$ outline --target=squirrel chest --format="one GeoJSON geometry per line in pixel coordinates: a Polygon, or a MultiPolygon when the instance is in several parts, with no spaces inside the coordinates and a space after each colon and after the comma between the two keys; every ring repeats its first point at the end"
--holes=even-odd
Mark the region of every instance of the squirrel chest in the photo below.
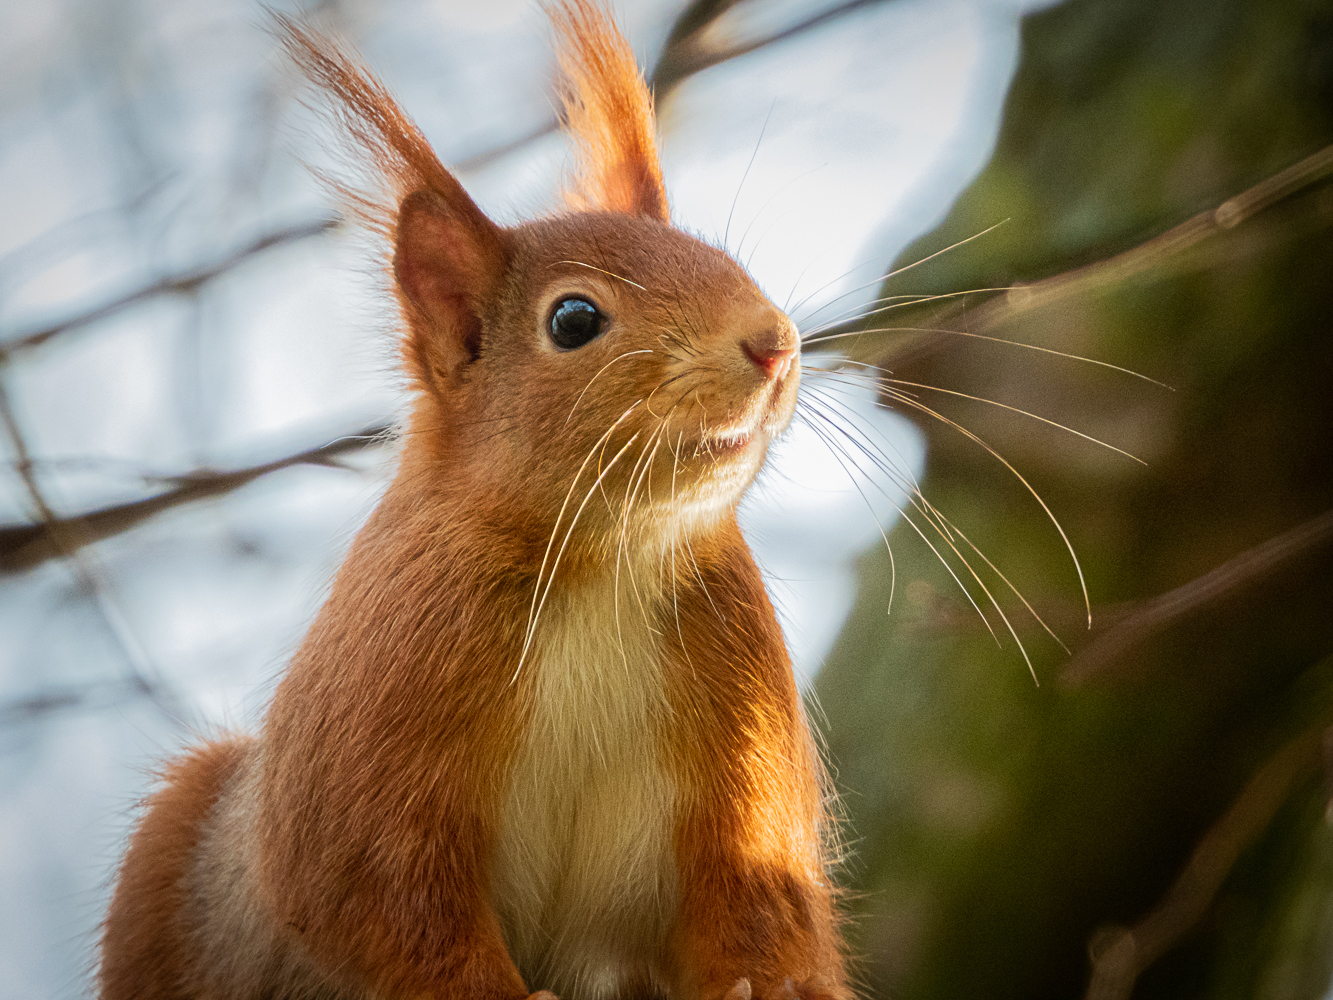
{"type": "Polygon", "coordinates": [[[523,975],[547,982],[563,996],[601,997],[617,994],[630,980],[647,987],[662,962],[660,953],[675,915],[678,894],[673,845],[676,790],[665,762],[663,733],[669,714],[660,644],[672,604],[647,566],[633,576],[624,562],[618,571],[552,594],[540,616],[529,657],[518,682],[527,693],[529,720],[512,768],[492,873],[492,899],[511,954],[523,975]]]}

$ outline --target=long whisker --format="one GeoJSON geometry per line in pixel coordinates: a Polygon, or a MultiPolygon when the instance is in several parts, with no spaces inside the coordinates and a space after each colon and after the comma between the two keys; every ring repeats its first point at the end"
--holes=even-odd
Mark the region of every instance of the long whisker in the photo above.
{"type": "MultiPolygon", "coordinates": [[[[932,521],[936,520],[953,534],[959,536],[987,565],[1011,591],[1052,639],[1068,654],[1068,648],[1017,587],[971,539],[924,496],[919,487],[915,485],[910,491],[920,502],[914,501],[914,505],[927,508],[930,512],[932,521]]],[[[879,465],[878,456],[867,452],[872,461],[879,465]]],[[[856,415],[848,409],[846,413],[849,418],[856,415]]],[[[854,442],[860,444],[843,431],[844,435],[854,442]]],[[[1028,665],[1031,673],[1033,664],[1028,659],[1028,665]]],[[[1034,682],[1039,683],[1034,672],[1033,676],[1034,682]]],[[[1022,642],[1018,643],[1022,649],[1022,642]]]]}
{"type": "Polygon", "coordinates": [[[1014,286],[976,288],[944,293],[915,293],[884,296],[871,301],[864,306],[846,310],[819,323],[812,329],[806,331],[803,337],[814,338],[849,321],[848,317],[853,317],[859,322],[889,311],[979,294],[1011,291],[1014,286]]]}
{"type": "MultiPolygon", "coordinates": [[[[692,677],[695,673],[684,638],[680,617],[676,569],[679,525],[675,522],[672,527],[672,535],[668,553],[671,564],[673,608],[677,630],[682,652],[691,668],[692,677]]],[[[684,436],[681,430],[672,451],[671,507],[675,508],[677,470],[679,463],[679,448],[684,436]]]]}
{"type": "MultiPolygon", "coordinates": [[[[830,442],[825,439],[822,431],[812,421],[808,423],[812,430],[825,444],[835,459],[841,465],[860,495],[868,510],[884,543],[890,562],[891,575],[890,580],[890,592],[887,605],[886,614],[891,613],[896,587],[896,560],[886,532],[868,497],[835,450],[830,442]]],[[[902,518],[906,516],[899,505],[893,504],[902,518]]]]}
{"type": "MultiPolygon", "coordinates": [[[[1011,220],[1006,219],[981,231],[903,267],[866,282],[851,289],[830,300],[813,313],[812,316],[833,303],[867,287],[885,282],[947,252],[962,246],[987,234],[1011,220]]],[[[798,309],[809,297],[794,307],[798,309]]]]}
{"type": "Polygon", "coordinates": [[[1092,627],[1092,616],[1089,596],[1083,571],[1075,551],[1063,527],[1037,491],[1002,455],[973,432],[928,406],[894,390],[887,390],[890,396],[909,406],[935,418],[956,430],[983,448],[1010,471],[1034,497],[1056,529],[1070,555],[1077,574],[1087,614],[1088,628],[1092,627]]]}
{"type": "Polygon", "coordinates": [[[1067,432],[1122,455],[1146,467],[1145,461],[1126,451],[1090,435],[1036,414],[1001,402],[961,392],[923,384],[919,384],[897,379],[885,379],[883,382],[923,389],[965,398],[995,406],[1033,419],[1067,432]]]}
{"type": "MultiPolygon", "coordinates": [[[[518,663],[510,684],[516,681],[532,642],[540,615],[550,591],[558,566],[579,518],[595,490],[599,487],[605,477],[642,432],[637,431],[633,435],[599,474],[575,512],[568,529],[557,552],[540,599],[535,605],[522,652],[518,663]]],[[[586,461],[579,471],[586,467],[586,461]]]]}
{"type": "Polygon", "coordinates": [[[555,263],[566,264],[584,267],[601,273],[619,280],[627,284],[646,292],[647,288],[623,276],[602,268],[591,265],[584,262],[572,260],[563,260],[555,263]]]}
{"type": "Polygon", "coordinates": [[[578,482],[593,456],[604,443],[608,440],[615,430],[633,411],[643,400],[639,400],[626,409],[621,415],[593,445],[584,459],[571,483],[557,516],[539,569],[529,616],[525,641],[525,652],[532,633],[542,579],[560,524],[578,482]]]}
{"type": "Polygon", "coordinates": [[[1039,346],[965,331],[938,328],[920,327],[883,327],[825,335],[803,343],[803,347],[847,337],[854,337],[872,333],[899,332],[915,332],[961,336],[1022,348],[1108,368],[1143,380],[1170,391],[1175,391],[1173,387],[1138,372],[1103,361],[1039,346]]]}
{"type": "Polygon", "coordinates": [[[932,508],[940,518],[957,534],[965,541],[968,545],[1008,587],[1045,631],[1061,648],[1068,656],[1071,652],[1067,646],[1033,607],[1023,594],[968,536],[936,508],[932,508]]]}
{"type": "MultiPolygon", "coordinates": [[[[842,370],[823,374],[850,378],[877,389],[885,389],[895,386],[903,386],[946,394],[983,403],[1025,416],[1081,438],[1124,456],[1146,467],[1147,463],[1136,456],[1107,442],[1047,418],[1008,404],[955,390],[888,377],[876,377],[853,371],[842,370]]],[[[852,360],[851,364],[861,364],[852,360]]],[[[876,366],[864,365],[871,368],[876,366]]]]}
{"type": "Polygon", "coordinates": [[[705,596],[714,612],[721,621],[725,622],[725,618],[715,604],[707,587],[696,559],[688,535],[685,539],[686,549],[688,553],[695,572],[696,577],[702,589],[705,596]]]}
{"type": "MultiPolygon", "coordinates": [[[[622,506],[621,529],[617,545],[615,565],[613,596],[614,613],[620,650],[628,671],[628,660],[624,647],[619,615],[619,576],[621,559],[627,536],[630,513],[640,485],[656,454],[656,443],[660,443],[661,434],[666,425],[663,419],[645,442],[639,457],[629,474],[625,499],[622,506]]],[[[634,575],[632,560],[626,559],[626,565],[632,588],[644,618],[645,625],[650,632],[656,632],[651,623],[634,575]]]]}
{"type": "MultiPolygon", "coordinates": [[[[808,176],[825,168],[829,164],[823,163],[789,179],[772,192],[752,218],[742,235],[737,247],[736,256],[738,257],[750,231],[770,205],[788,188],[808,176]]],[[[746,260],[745,265],[747,272],[754,254],[765,237],[789,212],[776,218],[757,240],[746,260]]]]}
{"type": "MultiPolygon", "coordinates": [[[[893,503],[905,520],[922,539],[953,579],[983,622],[994,640],[999,644],[999,639],[988,619],[949,562],[900,506],[893,503]]],[[[929,509],[918,502],[919,491],[913,491],[911,502],[968,570],[971,575],[976,578],[975,572],[962,554],[952,542],[946,530],[934,521],[929,509]]],[[[840,428],[838,428],[854,444],[871,457],[872,462],[878,463],[876,457],[862,445],[840,428]]],[[[832,451],[834,447],[829,440],[821,435],[821,439],[832,451]]],[[[829,421],[830,425],[837,428],[836,423],[829,421]]],[[[983,582],[981,588],[986,589],[983,582]]]]}
{"type": "Polygon", "coordinates": [[[589,381],[576,399],[565,422],[567,426],[584,395],[599,376],[620,359],[634,355],[655,353],[650,349],[642,349],[623,353],[604,365],[589,381]]]}
{"type": "Polygon", "coordinates": [[[761,128],[755,147],[744,171],[729,211],[722,242],[723,248],[727,248],[730,224],[741,192],[757,155],[776,103],[776,98],[771,105],[769,111],[761,128]]]}
{"type": "Polygon", "coordinates": [[[887,312],[919,305],[958,298],[976,294],[1012,291],[1013,286],[968,289],[945,293],[917,294],[902,294],[884,297],[873,301],[870,305],[885,302],[890,303],[862,311],[858,309],[848,310],[821,323],[804,335],[807,337],[816,337],[825,331],[836,327],[842,323],[845,317],[855,315],[858,321],[887,312]]]}
{"type": "Polygon", "coordinates": [[[984,236],[1007,223],[1011,220],[1006,218],[983,230],[903,267],[889,272],[885,276],[885,280],[895,277],[915,268],[943,254],[984,236]]]}

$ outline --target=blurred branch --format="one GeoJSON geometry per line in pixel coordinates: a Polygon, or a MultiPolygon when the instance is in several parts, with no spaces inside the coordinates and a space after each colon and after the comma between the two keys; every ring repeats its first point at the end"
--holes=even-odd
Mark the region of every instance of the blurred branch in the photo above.
{"type": "MultiPolygon", "coordinates": [[[[710,48],[703,43],[703,38],[719,19],[738,4],[741,0],[694,0],[677,18],[654,68],[647,74],[647,82],[657,104],[663,104],[672,91],[692,76],[718,65],[796,36],[858,9],[889,1],[887,0],[848,0],[768,36],[725,48],[710,48]]],[[[527,133],[453,163],[454,168],[461,171],[477,170],[557,130],[561,124],[559,117],[552,117],[527,133]]]]}
{"type": "Polygon", "coordinates": [[[1161,267],[1167,261],[1209,239],[1232,229],[1294,193],[1333,174],[1333,146],[1328,146],[1294,165],[1159,235],[1129,250],[1096,263],[1015,288],[971,310],[971,329],[980,330],[999,325],[1023,313],[1061,301],[1102,290],[1161,267]]]}
{"type": "Polygon", "coordinates": [[[31,499],[42,518],[42,527],[56,554],[67,557],[76,576],[93,600],[128,664],[129,672],[124,682],[148,694],[166,717],[179,725],[185,723],[184,710],[179,699],[167,684],[158,677],[147,654],[88,554],[80,550],[76,527],[60,522],[41,490],[25,440],[3,384],[0,382],[0,419],[17,457],[16,467],[31,499]]]}
{"type": "Polygon", "coordinates": [[[1098,637],[1074,657],[1060,675],[1059,684],[1066,689],[1076,688],[1099,676],[1109,676],[1127,649],[1161,631],[1174,621],[1260,581],[1286,564],[1333,542],[1333,509],[1228,560],[1211,571],[1177,588],[1149,600],[1098,637]]]}
{"type": "Polygon", "coordinates": [[[339,224],[337,220],[322,220],[272,232],[216,262],[155,281],[136,290],[84,312],[0,343],[0,365],[20,353],[40,346],[61,335],[104,319],[120,311],[161,296],[191,294],[207,283],[231,271],[251,259],[269,250],[320,235],[339,224]]]}
{"type": "Polygon", "coordinates": [[[1299,735],[1272,757],[1252,779],[1225,814],[1200,841],[1188,863],[1159,905],[1133,928],[1100,931],[1092,941],[1093,969],[1085,1000],[1128,1000],[1138,975],[1178,943],[1202,918],[1243,851],[1257,841],[1302,778],[1315,771],[1320,761],[1325,737],[1326,720],[1299,735]]]}
{"type": "Polygon", "coordinates": [[[724,48],[711,48],[702,44],[704,36],[720,17],[737,4],[738,0],[697,0],[678,19],[663,53],[649,79],[657,101],[664,101],[670,92],[691,76],[730,60],[735,59],[797,36],[854,11],[882,3],[887,0],[850,0],[829,8],[770,35],[724,48]],[[708,11],[707,19],[693,16],[699,10],[708,11]]]}
{"type": "Polygon", "coordinates": [[[121,533],[166,510],[230,493],[267,474],[298,465],[336,466],[339,457],[382,441],[392,430],[391,425],[381,424],[324,445],[268,462],[230,471],[201,470],[175,479],[175,487],[154,497],[99,509],[85,514],[61,518],[52,514],[40,523],[0,526],[0,573],[14,573],[29,569],[45,561],[68,554],[71,549],[97,542],[121,533]]]}
{"type": "MultiPolygon", "coordinates": [[[[840,341],[843,351],[852,352],[857,340],[847,339],[862,333],[910,332],[923,334],[960,332],[965,336],[979,336],[1030,311],[1113,287],[1145,273],[1164,270],[1169,263],[1176,263],[1185,252],[1226,233],[1296,193],[1333,175],[1333,146],[1328,146],[1286,169],[1136,247],[1097,262],[1024,285],[1017,285],[974,306],[963,305],[955,312],[942,314],[953,330],[940,330],[922,324],[863,330],[883,309],[820,330],[812,342],[840,341]]],[[[887,352],[870,350],[863,356],[885,366],[905,364],[943,349],[945,338],[932,338],[894,347],[887,352]]]]}
{"type": "Polygon", "coordinates": [[[153,691],[140,676],[136,674],[129,677],[98,681],[75,687],[56,689],[0,703],[0,729],[45,717],[53,712],[83,708],[99,709],[136,696],[152,696],[153,691]]]}

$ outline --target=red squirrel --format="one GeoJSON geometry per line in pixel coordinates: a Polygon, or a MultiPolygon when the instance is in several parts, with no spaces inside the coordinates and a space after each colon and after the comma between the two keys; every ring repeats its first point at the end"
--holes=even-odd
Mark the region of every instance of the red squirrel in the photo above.
{"type": "Polygon", "coordinates": [[[626,40],[593,0],[565,0],[550,9],[565,86],[565,117],[579,160],[561,211],[508,228],[495,224],[476,206],[378,80],[336,44],[284,21],[285,46],[327,98],[383,190],[352,195],[355,208],[385,236],[402,324],[402,360],[415,395],[395,478],[338,572],[330,594],[277,689],[258,735],[230,735],[196,746],[168,764],[130,840],[104,927],[99,979],[103,1000],[361,998],[478,1000],[679,998],[724,1000],[851,1000],[830,870],[833,835],[825,773],[807,724],[781,632],[735,515],[737,504],[792,415],[800,376],[798,331],[728,254],[673,227],[656,151],[652,100],[626,40]]]}

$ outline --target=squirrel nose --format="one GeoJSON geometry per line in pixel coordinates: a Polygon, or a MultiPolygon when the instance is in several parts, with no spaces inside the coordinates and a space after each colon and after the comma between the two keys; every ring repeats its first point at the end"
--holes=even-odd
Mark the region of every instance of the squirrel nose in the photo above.
{"type": "Polygon", "coordinates": [[[768,377],[775,380],[781,380],[789,372],[796,355],[796,349],[775,330],[769,330],[748,337],[741,341],[741,349],[753,364],[768,377]]]}

